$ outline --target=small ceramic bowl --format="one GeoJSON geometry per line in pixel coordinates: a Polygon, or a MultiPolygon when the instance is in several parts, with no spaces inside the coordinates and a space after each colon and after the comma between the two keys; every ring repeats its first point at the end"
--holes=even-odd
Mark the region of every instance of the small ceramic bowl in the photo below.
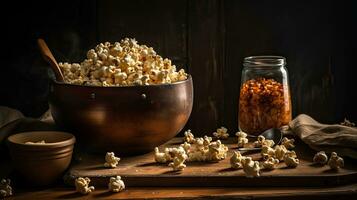
{"type": "Polygon", "coordinates": [[[71,161],[75,141],[75,137],[71,133],[52,131],[38,131],[34,132],[27,132],[19,133],[11,136],[7,138],[10,154],[15,168],[31,185],[38,186],[43,186],[52,184],[59,178],[68,167],[71,161]],[[45,143],[36,143],[44,140],[45,143]]]}

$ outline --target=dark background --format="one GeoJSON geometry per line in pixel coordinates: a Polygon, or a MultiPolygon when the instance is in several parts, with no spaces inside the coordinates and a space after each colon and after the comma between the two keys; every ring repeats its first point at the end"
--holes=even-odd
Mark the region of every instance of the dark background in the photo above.
{"type": "Polygon", "coordinates": [[[243,57],[254,55],[264,55],[268,54],[281,55],[287,57],[294,116],[304,112],[324,123],[334,123],[342,121],[344,117],[357,121],[356,68],[355,63],[356,55],[356,43],[357,1],[346,1],[328,0],[323,1],[279,0],[262,1],[254,0],[99,0],[82,0],[33,2],[22,3],[17,1],[1,6],[2,27],[0,77],[0,104],[21,110],[27,116],[38,117],[48,109],[47,98],[50,71],[40,56],[36,44],[36,38],[44,37],[58,61],[78,62],[84,59],[87,50],[104,41],[118,41],[124,37],[134,37],[142,44],[152,46],[161,56],[170,58],[179,68],[183,68],[193,75],[195,93],[193,111],[187,127],[192,129],[196,135],[210,134],[217,127],[223,125],[232,131],[237,131],[237,122],[238,98],[243,57]]]}

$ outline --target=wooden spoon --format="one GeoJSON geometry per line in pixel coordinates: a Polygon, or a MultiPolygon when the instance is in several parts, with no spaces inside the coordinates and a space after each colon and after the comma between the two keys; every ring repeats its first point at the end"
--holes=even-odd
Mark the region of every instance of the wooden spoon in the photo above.
{"type": "Polygon", "coordinates": [[[41,39],[41,38],[37,40],[38,45],[42,55],[46,62],[48,62],[50,65],[55,74],[57,82],[64,82],[64,78],[60,68],[59,68],[58,64],[53,55],[48,47],[46,43],[43,39],[41,39]]]}

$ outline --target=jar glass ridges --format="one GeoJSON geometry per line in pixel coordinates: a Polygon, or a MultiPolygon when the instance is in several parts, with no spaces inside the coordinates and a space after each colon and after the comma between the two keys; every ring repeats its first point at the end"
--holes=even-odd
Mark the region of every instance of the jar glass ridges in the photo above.
{"type": "Polygon", "coordinates": [[[288,80],[288,73],[286,67],[286,58],[279,56],[252,56],[244,59],[244,67],[242,73],[241,86],[239,100],[239,112],[238,117],[240,130],[252,135],[259,135],[264,131],[271,128],[278,128],[289,123],[292,117],[290,91],[288,80]]]}

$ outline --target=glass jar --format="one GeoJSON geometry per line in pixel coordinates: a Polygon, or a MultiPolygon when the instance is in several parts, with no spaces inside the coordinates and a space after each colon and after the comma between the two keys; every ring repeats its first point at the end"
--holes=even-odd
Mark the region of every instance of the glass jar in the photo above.
{"type": "Polygon", "coordinates": [[[288,74],[286,67],[286,58],[279,56],[251,56],[244,59],[241,82],[241,85],[239,101],[239,112],[238,116],[239,126],[239,130],[247,133],[251,135],[258,135],[270,128],[278,128],[289,123],[292,117],[292,113],[288,74]]]}

